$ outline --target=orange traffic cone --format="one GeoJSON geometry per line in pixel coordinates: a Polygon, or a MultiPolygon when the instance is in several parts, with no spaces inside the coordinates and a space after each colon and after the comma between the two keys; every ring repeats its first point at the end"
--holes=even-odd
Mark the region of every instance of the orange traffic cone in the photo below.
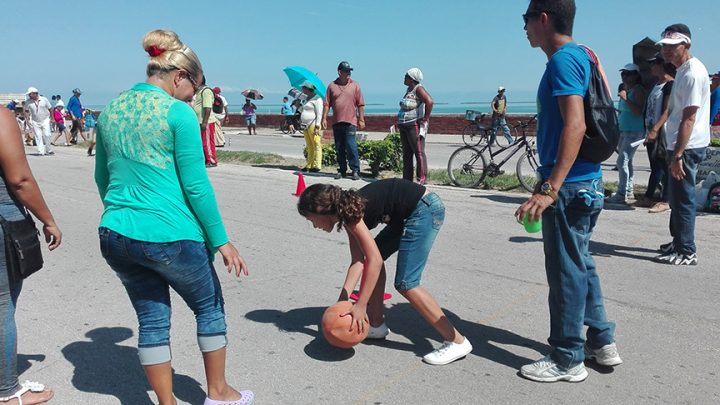
{"type": "Polygon", "coordinates": [[[298,197],[302,194],[306,187],[304,180],[304,178],[302,172],[298,172],[298,179],[297,184],[296,191],[293,195],[297,197],[298,197]]]}

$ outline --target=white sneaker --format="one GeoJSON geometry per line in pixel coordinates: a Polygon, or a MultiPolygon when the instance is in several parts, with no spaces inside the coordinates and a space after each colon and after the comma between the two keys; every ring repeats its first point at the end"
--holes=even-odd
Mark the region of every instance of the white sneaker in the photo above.
{"type": "Polygon", "coordinates": [[[580,382],[586,379],[588,375],[583,363],[581,363],[569,369],[562,369],[549,355],[533,363],[521,367],[520,373],[524,377],[534,381],[543,382],[555,382],[559,381],[580,382]]]}
{"type": "Polygon", "coordinates": [[[380,326],[376,327],[370,326],[368,335],[366,339],[385,339],[386,337],[389,333],[389,329],[386,324],[387,323],[382,323],[380,326]]]}
{"type": "Polygon", "coordinates": [[[433,365],[445,365],[464,357],[472,351],[472,346],[466,337],[463,342],[458,344],[446,340],[439,348],[424,356],[423,359],[426,363],[433,365]]]}
{"type": "Polygon", "coordinates": [[[612,343],[597,349],[591,349],[586,343],[584,347],[584,351],[586,359],[594,360],[597,364],[610,367],[619,365],[623,362],[618,353],[616,343],[612,343]]]}

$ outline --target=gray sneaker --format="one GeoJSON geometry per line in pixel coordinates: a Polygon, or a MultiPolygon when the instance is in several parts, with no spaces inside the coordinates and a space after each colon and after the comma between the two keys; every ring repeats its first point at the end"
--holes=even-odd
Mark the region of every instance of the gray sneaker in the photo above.
{"type": "Polygon", "coordinates": [[[352,172],[352,180],[359,180],[360,178],[360,176],[358,172],[352,172]]]}
{"type": "Polygon", "coordinates": [[[559,381],[578,382],[584,381],[588,375],[583,363],[581,363],[571,368],[567,369],[562,368],[548,356],[533,363],[521,367],[520,373],[524,377],[531,380],[541,382],[555,382],[559,381]]]}
{"type": "Polygon", "coordinates": [[[346,173],[342,172],[337,172],[335,176],[334,175],[334,179],[339,179],[344,178],[346,177],[346,173]]]}
{"type": "Polygon", "coordinates": [[[617,348],[615,343],[611,343],[598,349],[591,349],[586,343],[584,347],[584,351],[586,359],[593,360],[599,365],[612,367],[619,365],[623,362],[618,353],[617,348]]]}
{"type": "Polygon", "coordinates": [[[614,193],[613,195],[605,199],[605,202],[611,204],[627,204],[627,200],[626,196],[618,193],[614,193]]]}

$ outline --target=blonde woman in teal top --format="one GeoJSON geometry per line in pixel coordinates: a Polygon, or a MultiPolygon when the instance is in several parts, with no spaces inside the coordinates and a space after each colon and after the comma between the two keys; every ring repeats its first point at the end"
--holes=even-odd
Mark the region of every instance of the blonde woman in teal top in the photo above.
{"type": "Polygon", "coordinates": [[[170,304],[169,287],[173,288],[196,314],[198,344],[203,356],[208,389],[205,405],[250,404],[254,400],[252,391],[237,391],[225,382],[226,328],[223,297],[219,281],[213,265],[213,252],[219,251],[229,272],[248,274],[246,264],[228,238],[205,167],[200,133],[194,111],[186,102],[191,100],[203,73],[198,56],[171,31],[155,30],[144,36],[143,47],[150,57],[146,82],[138,84],[109,103],[98,119],[95,179],[104,205],[99,231],[102,255],[122,282],[137,314],[139,323],[138,354],[149,382],[162,405],[173,405],[177,403],[172,391],[172,373],[170,349],[170,304]]]}

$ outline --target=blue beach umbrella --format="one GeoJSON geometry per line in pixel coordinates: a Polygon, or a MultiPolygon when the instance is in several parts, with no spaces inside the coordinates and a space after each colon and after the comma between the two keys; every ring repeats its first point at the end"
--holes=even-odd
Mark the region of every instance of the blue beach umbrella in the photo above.
{"type": "Polygon", "coordinates": [[[300,90],[302,85],[306,80],[313,84],[316,88],[316,93],[324,98],[326,93],[326,89],[325,86],[318,76],[306,68],[299,66],[289,66],[283,70],[288,77],[291,86],[300,90]]]}

